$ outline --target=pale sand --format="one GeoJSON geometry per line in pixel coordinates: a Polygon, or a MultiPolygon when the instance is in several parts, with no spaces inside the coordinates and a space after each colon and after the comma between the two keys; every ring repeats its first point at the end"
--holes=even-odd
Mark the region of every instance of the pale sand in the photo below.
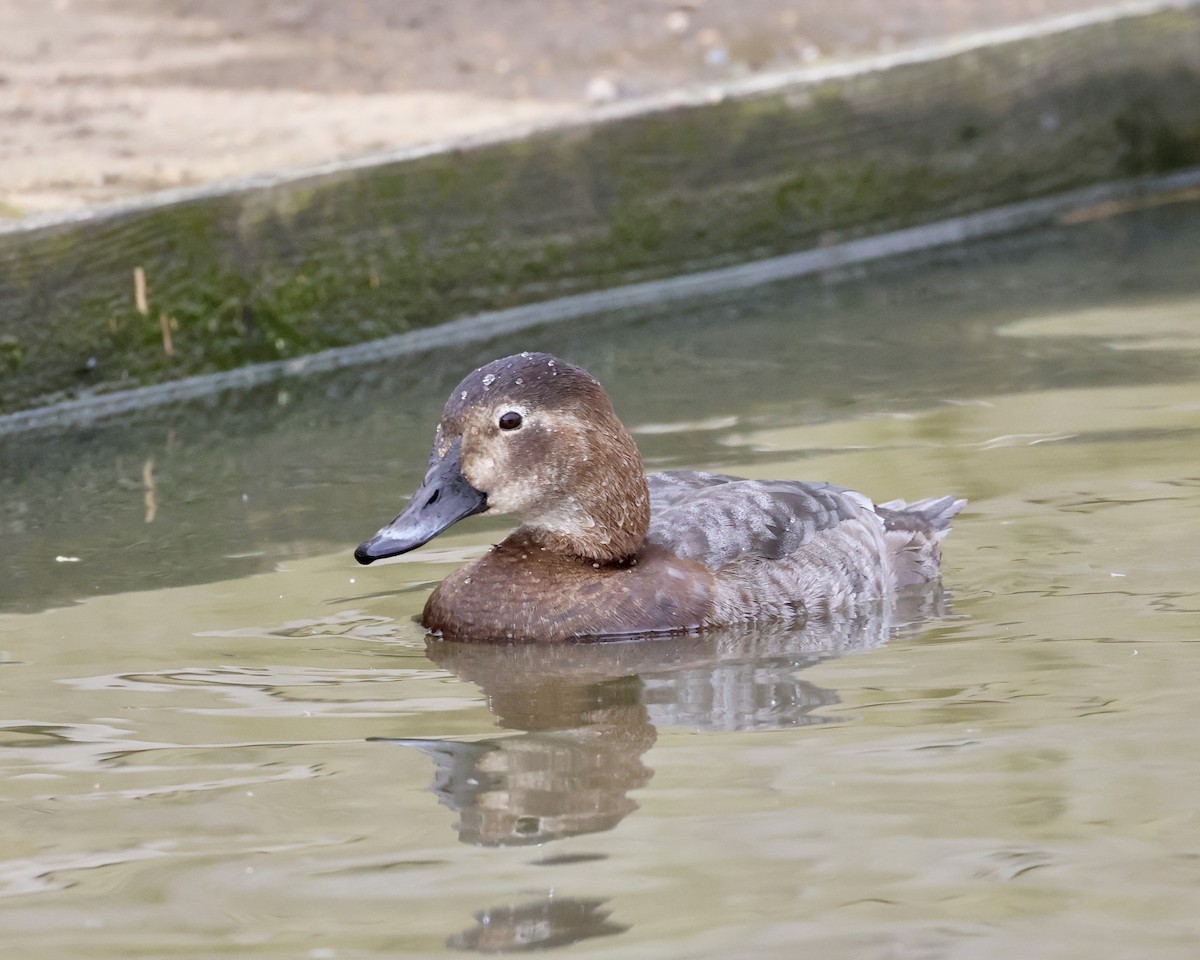
{"type": "Polygon", "coordinates": [[[947,36],[1106,6],[1101,0],[735,0],[573,0],[76,0],[6,0],[0,4],[0,217],[10,218],[126,199],[156,190],[332,161],[534,122],[584,115],[599,102],[659,94],[672,88],[821,63],[927,43],[947,36]]]}

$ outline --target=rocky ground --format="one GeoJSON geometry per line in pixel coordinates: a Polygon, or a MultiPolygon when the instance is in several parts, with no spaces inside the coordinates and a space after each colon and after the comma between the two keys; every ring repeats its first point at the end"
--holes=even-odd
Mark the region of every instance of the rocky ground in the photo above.
{"type": "Polygon", "coordinates": [[[598,103],[659,93],[674,87],[823,63],[925,43],[952,35],[1114,5],[1108,0],[779,0],[216,0],[6,0],[0,4],[0,217],[12,218],[130,198],[150,191],[343,158],[517,124],[580,115],[598,103]]]}

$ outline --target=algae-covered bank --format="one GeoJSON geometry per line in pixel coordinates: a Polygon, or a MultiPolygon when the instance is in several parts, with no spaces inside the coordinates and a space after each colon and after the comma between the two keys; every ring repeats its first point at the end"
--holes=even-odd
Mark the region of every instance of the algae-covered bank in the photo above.
{"type": "Polygon", "coordinates": [[[1180,2],[1143,5],[812,72],[758,79],[716,91],[696,91],[633,107],[617,106],[593,121],[458,144],[291,178],[270,178],[0,233],[0,413],[361,343],[478,312],[787,253],[1100,183],[1200,166],[1200,4],[1180,2]]]}

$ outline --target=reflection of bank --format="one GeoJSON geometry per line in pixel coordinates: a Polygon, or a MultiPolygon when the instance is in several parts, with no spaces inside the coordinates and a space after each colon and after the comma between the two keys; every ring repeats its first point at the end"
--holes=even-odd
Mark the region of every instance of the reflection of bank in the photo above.
{"type": "MultiPolygon", "coordinates": [[[[837,703],[837,694],[797,678],[797,672],[818,661],[881,644],[896,630],[896,614],[799,628],[782,625],[726,628],[692,636],[550,646],[465,644],[429,640],[428,658],[482,689],[500,726],[526,733],[474,742],[403,739],[391,741],[421,750],[437,763],[433,789],[443,804],[459,813],[459,840],[476,845],[540,844],[558,838],[611,829],[638,806],[628,793],[648,783],[653,773],[641,760],[656,740],[658,727],[678,727],[717,732],[778,729],[830,721],[815,709],[837,703]]],[[[912,624],[935,612],[940,599],[932,592],[915,597],[902,622],[912,624]]]]}

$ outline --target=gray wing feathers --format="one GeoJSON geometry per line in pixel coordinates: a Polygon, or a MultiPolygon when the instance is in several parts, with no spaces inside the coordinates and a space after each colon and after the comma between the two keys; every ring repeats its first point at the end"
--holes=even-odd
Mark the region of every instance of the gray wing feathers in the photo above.
{"type": "Polygon", "coordinates": [[[736,481],[741,478],[699,471],[667,471],[648,475],[646,479],[650,494],[652,515],[658,515],[671,506],[701,490],[736,481]]]}
{"type": "Polygon", "coordinates": [[[832,485],[785,481],[754,481],[721,475],[685,471],[647,476],[652,505],[651,528],[646,540],[679,556],[700,562],[719,573],[717,602],[727,620],[795,616],[798,610],[810,618],[852,612],[889,590],[937,579],[940,565],[940,540],[948,533],[950,520],[966,503],[949,495],[910,503],[895,501],[877,506],[860,493],[832,485]]]}
{"type": "Polygon", "coordinates": [[[712,569],[741,558],[781,559],[794,553],[822,531],[829,530],[871,508],[870,501],[861,495],[832,485],[785,481],[756,481],[702,473],[654,474],[647,478],[651,490],[652,518],[648,541],[660,545],[681,557],[696,559],[712,569]]]}

